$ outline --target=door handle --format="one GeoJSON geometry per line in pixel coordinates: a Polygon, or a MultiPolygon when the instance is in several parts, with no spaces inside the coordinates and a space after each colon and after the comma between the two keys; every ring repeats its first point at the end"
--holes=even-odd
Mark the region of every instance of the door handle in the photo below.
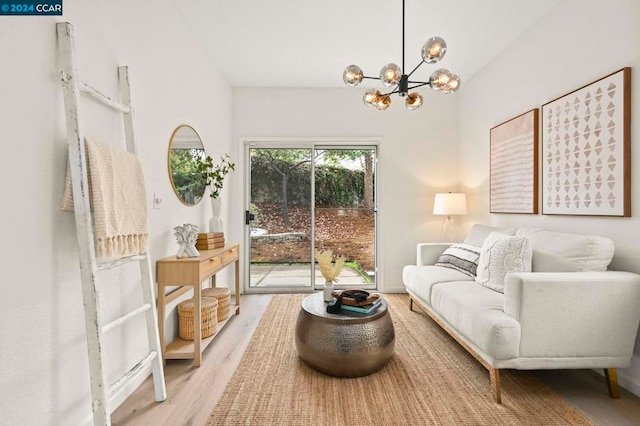
{"type": "Polygon", "coordinates": [[[245,211],[245,225],[250,225],[250,221],[254,220],[255,218],[254,214],[250,213],[250,211],[245,211]]]}

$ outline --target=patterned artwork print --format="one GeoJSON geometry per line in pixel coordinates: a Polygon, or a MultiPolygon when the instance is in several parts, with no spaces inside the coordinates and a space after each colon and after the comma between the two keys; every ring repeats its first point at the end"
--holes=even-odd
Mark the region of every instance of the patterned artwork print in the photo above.
{"type": "Polygon", "coordinates": [[[547,104],[542,106],[543,124],[543,214],[622,215],[624,211],[625,194],[624,189],[624,82],[623,69],[621,71],[547,104]]]}
{"type": "Polygon", "coordinates": [[[537,213],[537,177],[536,168],[538,110],[534,109],[491,129],[490,134],[490,213],[537,213]]]}

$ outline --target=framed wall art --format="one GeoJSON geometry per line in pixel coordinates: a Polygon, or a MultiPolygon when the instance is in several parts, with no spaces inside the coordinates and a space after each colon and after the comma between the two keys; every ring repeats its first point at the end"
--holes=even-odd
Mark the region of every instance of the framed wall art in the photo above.
{"type": "Polygon", "coordinates": [[[543,149],[542,156],[543,214],[562,215],[631,216],[630,189],[630,95],[631,68],[626,67],[543,105],[542,110],[542,121],[543,149]]]}
{"type": "Polygon", "coordinates": [[[515,213],[538,214],[538,114],[539,110],[535,108],[490,129],[490,213],[515,213]]]}

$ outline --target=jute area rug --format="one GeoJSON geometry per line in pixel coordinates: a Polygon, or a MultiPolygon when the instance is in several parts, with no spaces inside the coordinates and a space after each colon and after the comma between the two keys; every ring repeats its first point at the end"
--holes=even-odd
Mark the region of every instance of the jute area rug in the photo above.
{"type": "Polygon", "coordinates": [[[295,327],[302,295],[278,295],[273,297],[233,377],[208,420],[208,425],[415,425],[590,425],[590,421],[529,372],[506,370],[501,372],[502,405],[493,403],[488,371],[423,313],[409,311],[407,295],[386,295],[396,332],[396,353],[383,369],[369,376],[358,378],[334,378],[314,371],[298,358],[295,346],[295,327]]]}

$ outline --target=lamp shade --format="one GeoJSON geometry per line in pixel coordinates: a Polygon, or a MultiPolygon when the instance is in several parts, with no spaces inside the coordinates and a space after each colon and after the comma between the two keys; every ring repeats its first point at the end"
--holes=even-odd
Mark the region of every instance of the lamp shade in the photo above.
{"type": "Polygon", "coordinates": [[[460,193],[437,193],[435,196],[433,211],[433,215],[467,215],[466,194],[460,193]]]}

